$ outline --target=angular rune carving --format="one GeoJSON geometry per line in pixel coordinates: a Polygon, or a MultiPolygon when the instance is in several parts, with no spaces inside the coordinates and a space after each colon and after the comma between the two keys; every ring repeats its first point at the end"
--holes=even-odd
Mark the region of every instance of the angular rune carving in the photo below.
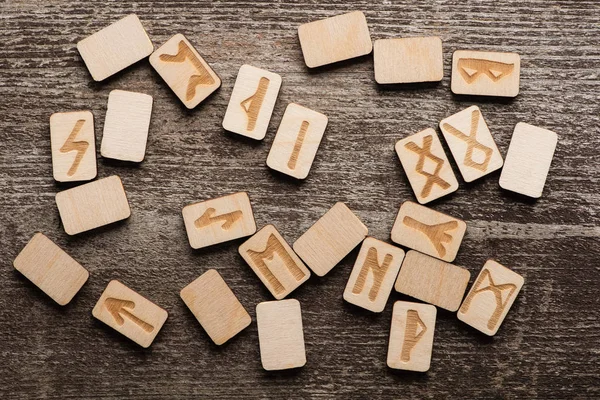
{"type": "Polygon", "coordinates": [[[445,161],[431,153],[431,149],[433,138],[430,134],[423,138],[423,147],[419,147],[416,143],[410,142],[405,144],[406,148],[418,154],[419,158],[416,167],[416,171],[427,178],[426,182],[421,191],[421,197],[425,197],[429,196],[434,184],[438,185],[443,189],[448,189],[451,185],[439,176],[439,174],[445,161]],[[426,158],[434,162],[436,166],[433,174],[424,170],[424,165],[426,158]]]}
{"type": "Polygon", "coordinates": [[[401,357],[401,362],[409,362],[412,350],[427,330],[426,326],[419,316],[418,312],[415,310],[407,310],[407,314],[404,341],[402,346],[401,357]]]}
{"type": "Polygon", "coordinates": [[[367,256],[351,293],[360,294],[364,288],[367,278],[368,271],[372,271],[373,277],[373,283],[368,296],[370,301],[375,301],[386,273],[393,259],[392,254],[385,254],[383,262],[380,266],[378,260],[378,253],[377,248],[371,247],[368,251],[367,256]]]}
{"type": "Polygon", "coordinates": [[[242,101],[240,104],[246,113],[248,118],[247,127],[247,131],[253,131],[255,128],[258,116],[260,110],[265,96],[270,83],[269,79],[265,77],[261,77],[256,91],[253,95],[242,101]]]}
{"type": "Polygon", "coordinates": [[[288,162],[288,169],[295,170],[300,151],[302,147],[309,125],[309,121],[303,121],[301,125],[299,133],[297,138],[290,158],[288,162]]]}
{"type": "Polygon", "coordinates": [[[416,220],[408,216],[404,216],[403,223],[407,226],[420,231],[425,234],[434,246],[436,250],[441,257],[444,257],[446,253],[446,249],[443,243],[450,243],[453,238],[448,232],[458,228],[458,221],[451,221],[439,224],[429,225],[416,220]]]}
{"type": "Polygon", "coordinates": [[[81,130],[83,126],[86,121],[83,119],[79,119],[76,123],[72,131],[63,145],[60,149],[60,153],[65,153],[73,151],[77,151],[76,157],[67,174],[69,176],[73,176],[77,170],[80,163],[89,145],[88,141],[75,141],[75,139],[81,130]]]}
{"type": "Polygon", "coordinates": [[[211,225],[215,223],[221,222],[221,228],[224,230],[229,230],[243,215],[242,211],[238,210],[228,213],[221,214],[215,216],[216,210],[213,208],[208,208],[194,223],[197,229],[201,229],[211,225]]]}
{"type": "Polygon", "coordinates": [[[465,135],[464,133],[447,123],[443,123],[443,128],[455,136],[467,143],[467,150],[463,161],[465,165],[485,172],[491,159],[493,152],[493,150],[477,141],[476,137],[480,118],[480,110],[474,109],[471,115],[470,135],[465,135]],[[473,151],[475,150],[482,151],[485,155],[484,161],[480,163],[475,162],[473,159],[473,151]]]}
{"type": "Polygon", "coordinates": [[[104,304],[118,325],[123,325],[125,321],[124,322],[124,317],[126,317],[145,331],[151,333],[154,329],[154,327],[136,316],[129,311],[135,309],[135,304],[133,301],[125,300],[114,298],[107,298],[104,304]]]}
{"type": "Polygon", "coordinates": [[[512,73],[514,69],[514,64],[502,63],[502,62],[471,58],[464,58],[459,60],[457,65],[460,73],[464,80],[469,84],[475,82],[482,74],[486,75],[494,82],[496,82],[512,73]]]}

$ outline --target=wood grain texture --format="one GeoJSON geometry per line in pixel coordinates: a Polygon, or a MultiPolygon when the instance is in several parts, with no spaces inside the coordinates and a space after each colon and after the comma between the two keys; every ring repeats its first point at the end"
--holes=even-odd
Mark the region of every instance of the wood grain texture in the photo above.
{"type": "Polygon", "coordinates": [[[388,2],[353,1],[211,2],[201,0],[119,2],[62,0],[50,2],[15,0],[0,3],[2,43],[0,62],[0,244],[0,353],[2,357],[0,396],[5,399],[132,398],[140,399],[359,398],[564,398],[591,399],[600,397],[598,370],[600,326],[598,287],[600,168],[597,158],[600,145],[599,66],[600,4],[596,1],[545,0],[490,2],[447,0],[388,2]],[[359,249],[355,250],[324,278],[313,277],[292,294],[301,302],[308,364],[297,372],[268,374],[261,368],[256,323],[221,347],[214,345],[178,296],[179,290],[211,267],[217,269],[255,320],[254,304],[273,298],[237,253],[240,240],[194,251],[188,244],[180,209],[191,202],[246,190],[250,195],[258,227],[272,222],[291,243],[337,201],[345,201],[378,239],[387,240],[401,202],[415,199],[393,149],[395,142],[473,104],[480,106],[503,156],[517,122],[523,121],[555,131],[560,137],[542,198],[532,203],[499,188],[497,171],[429,205],[467,222],[468,229],[455,264],[468,267],[474,279],[487,259],[493,257],[525,277],[526,283],[497,334],[492,340],[441,309],[438,314],[431,369],[425,374],[396,373],[385,366],[393,301],[409,299],[393,292],[383,313],[375,315],[344,303],[341,295],[359,249]],[[96,113],[97,139],[103,127],[107,96],[113,88],[151,94],[155,101],[145,162],[136,167],[101,159],[98,164],[99,177],[117,174],[123,178],[133,215],[123,223],[71,237],[61,228],[53,196],[64,187],[53,182],[48,122],[52,112],[89,109],[96,113]],[[353,10],[364,10],[373,40],[403,36],[440,36],[444,44],[444,79],[438,84],[383,88],[374,82],[372,58],[368,56],[313,71],[306,68],[296,33],[298,25],[353,10]],[[145,60],[101,83],[93,82],[75,47],[77,41],[134,11],[139,16],[154,43],[163,43],[177,32],[185,33],[222,77],[223,87],[194,110],[189,112],[145,60]],[[278,124],[288,102],[305,104],[328,115],[330,122],[308,179],[301,182],[272,173],[264,164],[278,124]],[[221,125],[238,69],[244,62],[282,75],[284,82],[265,141],[254,143],[224,132],[221,125]],[[512,100],[453,96],[449,87],[451,52],[467,48],[516,52],[522,56],[520,95],[512,100]],[[12,268],[12,261],[36,231],[42,231],[90,271],[90,279],[69,305],[61,308],[12,268]],[[169,311],[169,318],[151,348],[146,351],[92,317],[90,312],[109,280],[118,278],[169,311]]]}

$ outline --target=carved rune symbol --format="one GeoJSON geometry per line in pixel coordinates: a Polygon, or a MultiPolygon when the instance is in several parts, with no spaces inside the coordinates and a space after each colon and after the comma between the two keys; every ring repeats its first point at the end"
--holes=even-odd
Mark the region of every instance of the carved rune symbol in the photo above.
{"type": "Polygon", "coordinates": [[[131,301],[113,298],[107,298],[104,304],[118,325],[122,326],[124,323],[124,317],[126,317],[145,331],[150,333],[154,330],[153,326],[142,320],[130,312],[128,309],[133,310],[135,307],[135,303],[131,301]]]}
{"type": "Polygon", "coordinates": [[[495,297],[496,307],[489,320],[487,325],[490,330],[493,330],[497,324],[502,313],[508,302],[516,289],[516,285],[511,283],[496,285],[492,279],[491,272],[487,269],[485,269],[474,284],[472,289],[463,304],[459,312],[463,314],[467,312],[474,297],[479,294],[486,291],[491,291],[495,297]],[[504,300],[503,298],[503,291],[508,290],[509,291],[504,300]],[[481,287],[487,278],[487,286],[481,287]]]}
{"type": "Polygon", "coordinates": [[[373,277],[373,283],[368,296],[371,302],[375,301],[386,273],[393,259],[392,254],[385,254],[383,262],[380,266],[378,259],[378,253],[377,248],[371,247],[368,251],[367,256],[352,291],[353,294],[360,294],[364,288],[369,270],[372,271],[373,277]]]}
{"type": "Polygon", "coordinates": [[[215,83],[214,79],[186,43],[183,40],[178,43],[178,51],[176,55],[162,54],[159,57],[161,61],[179,63],[183,63],[186,59],[190,60],[195,68],[198,72],[198,74],[194,74],[189,78],[188,85],[186,92],[186,100],[189,101],[195,97],[197,85],[211,85],[215,83]]]}
{"type": "Polygon", "coordinates": [[[309,126],[309,121],[303,121],[300,128],[291,156],[288,162],[288,168],[292,170],[296,168],[297,161],[309,126]]]}
{"type": "Polygon", "coordinates": [[[408,310],[407,313],[404,341],[402,346],[401,357],[401,362],[409,362],[412,350],[427,330],[426,326],[419,316],[417,310],[408,310]]]}
{"type": "Polygon", "coordinates": [[[469,84],[474,82],[483,74],[487,75],[493,82],[496,82],[512,73],[514,69],[514,64],[505,63],[481,59],[467,58],[459,59],[459,60],[457,65],[460,73],[464,80],[469,84]]]}
{"type": "Polygon", "coordinates": [[[261,77],[256,91],[253,95],[242,101],[240,104],[246,113],[248,118],[247,129],[249,131],[253,131],[255,128],[258,116],[260,110],[265,96],[270,83],[269,79],[265,77],[261,77]]]}
{"type": "Polygon", "coordinates": [[[73,151],[77,151],[74,162],[67,173],[68,177],[74,175],[89,145],[88,141],[75,141],[75,139],[81,130],[83,126],[86,121],[83,119],[79,119],[76,123],[72,131],[63,145],[60,149],[60,153],[65,153],[73,151]]]}
{"type": "Polygon", "coordinates": [[[221,228],[224,230],[229,230],[233,225],[238,220],[242,217],[242,211],[238,210],[232,212],[214,216],[216,210],[213,208],[208,208],[199,218],[195,220],[194,225],[199,229],[209,226],[215,223],[222,222],[221,228]]]}
{"type": "Polygon", "coordinates": [[[458,227],[458,221],[451,221],[439,224],[429,225],[416,220],[408,216],[404,216],[403,223],[407,226],[420,231],[425,234],[434,246],[436,250],[441,257],[444,257],[446,253],[446,249],[443,243],[450,243],[454,237],[446,232],[454,230],[458,227]]]}
{"type": "Polygon", "coordinates": [[[443,123],[443,128],[448,131],[453,135],[466,142],[467,144],[467,150],[463,161],[466,166],[478,169],[484,172],[487,168],[492,156],[493,150],[477,141],[476,137],[480,118],[480,110],[474,109],[471,115],[470,135],[466,135],[462,132],[447,123],[443,123]],[[485,158],[483,162],[479,163],[473,160],[473,152],[475,149],[481,151],[485,154],[485,158]]]}
{"type": "Polygon", "coordinates": [[[423,137],[423,148],[419,147],[416,143],[412,142],[406,143],[405,147],[419,155],[419,159],[416,166],[416,172],[426,177],[427,180],[421,192],[421,197],[426,197],[430,195],[433,185],[435,184],[439,185],[442,189],[446,189],[452,186],[438,175],[444,165],[444,160],[432,154],[431,149],[433,138],[431,135],[423,137]],[[426,158],[434,162],[436,166],[433,174],[424,170],[424,166],[426,158]]]}

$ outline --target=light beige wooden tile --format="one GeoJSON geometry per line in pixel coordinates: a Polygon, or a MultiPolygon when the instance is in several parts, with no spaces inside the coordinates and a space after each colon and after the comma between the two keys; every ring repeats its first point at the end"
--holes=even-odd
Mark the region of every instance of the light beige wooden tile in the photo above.
{"type": "Polygon", "coordinates": [[[121,179],[117,176],[112,176],[56,193],[56,202],[65,231],[70,236],[128,218],[130,214],[130,208],[121,179]]]}
{"type": "Polygon", "coordinates": [[[365,239],[368,233],[368,229],[350,209],[343,202],[338,202],[308,229],[293,245],[294,250],[313,272],[319,276],[324,276],[365,239]]]}
{"type": "Polygon", "coordinates": [[[435,130],[429,128],[396,142],[395,149],[417,199],[419,203],[425,204],[458,190],[458,182],[452,169],[435,130]]]}
{"type": "Polygon", "coordinates": [[[276,299],[283,299],[303,283],[310,277],[310,272],[304,264],[279,233],[273,225],[267,225],[258,232],[239,247],[239,253],[258,276],[263,283],[276,299]]]}
{"type": "Polygon", "coordinates": [[[197,249],[251,235],[256,232],[256,226],[250,201],[246,192],[241,192],[189,205],[183,208],[182,213],[189,241],[191,247],[197,249]]]}
{"type": "Polygon", "coordinates": [[[36,233],[19,254],[13,262],[14,267],[49,296],[58,304],[65,305],[69,303],[87,280],[89,276],[88,271],[42,233],[36,233]]]}
{"type": "Polygon", "coordinates": [[[111,280],[96,304],[92,312],[93,316],[141,346],[145,348],[149,347],[152,343],[168,317],[168,312],[118,281],[111,280]]]}
{"type": "Polygon", "coordinates": [[[503,160],[499,151],[480,110],[477,106],[472,106],[445,119],[440,122],[440,128],[462,175],[465,182],[471,182],[501,168],[503,164],[503,160]]]}
{"type": "Polygon", "coordinates": [[[131,14],[78,42],[77,47],[94,81],[101,81],[148,56],[153,52],[154,47],[136,14],[131,14]]]}
{"type": "Polygon", "coordinates": [[[282,82],[281,76],[263,69],[243,64],[239,71],[222,124],[224,129],[245,136],[261,141],[265,137],[282,82]]]}
{"type": "Polygon", "coordinates": [[[451,262],[455,259],[466,230],[466,222],[413,202],[407,201],[402,204],[395,221],[391,234],[391,241],[445,261],[451,262]]]}
{"type": "Polygon", "coordinates": [[[369,237],[364,240],[343,295],[344,299],[348,302],[374,312],[383,312],[392,289],[405,254],[403,250],[374,238],[369,237]]]}
{"type": "Polygon", "coordinates": [[[261,359],[263,368],[268,371],[289,369],[303,367],[306,363],[306,356],[300,303],[294,299],[287,300],[263,302],[256,305],[256,312],[261,359]]]}
{"type": "Polygon", "coordinates": [[[328,116],[291,102],[287,107],[277,132],[267,159],[267,164],[270,168],[299,179],[305,179],[308,175],[328,123],[328,116]]]}
{"type": "Polygon", "coordinates": [[[102,157],[134,162],[140,162],[144,159],[152,110],[153,100],[152,96],[146,94],[119,90],[112,90],[109,95],[108,103],[101,145],[101,153],[102,157]]]}
{"type": "Polygon", "coordinates": [[[97,174],[96,156],[93,114],[89,111],[77,111],[73,112],[53,113],[50,118],[50,133],[52,154],[53,174],[55,180],[61,182],[83,181],[94,179],[97,174]]]}
{"type": "Polygon", "coordinates": [[[452,92],[456,94],[509,97],[516,97],[519,92],[520,68],[520,56],[515,53],[458,50],[453,53],[451,87],[452,92]]]}
{"type": "Polygon", "coordinates": [[[523,277],[493,260],[488,260],[485,264],[471,288],[460,308],[457,315],[459,320],[490,336],[495,335],[505,318],[516,298],[524,283],[523,277]]]}
{"type": "Polygon", "coordinates": [[[410,38],[381,39],[374,42],[374,69],[376,82],[380,84],[393,84],[442,81],[443,75],[443,61],[442,42],[439,37],[414,37],[410,38]]]}
{"type": "Polygon", "coordinates": [[[365,15],[360,10],[300,25],[298,31],[299,38],[305,62],[309,69],[369,54],[372,50],[372,43],[365,15]]]}
{"type": "Polygon", "coordinates": [[[542,194],[558,140],[558,136],[555,132],[521,122],[516,125],[509,147],[499,181],[501,188],[535,198],[540,198],[542,194]]]}
{"type": "Polygon", "coordinates": [[[251,317],[218,272],[212,268],[206,272],[187,286],[181,290],[180,296],[216,345],[222,345],[251,324],[251,317]]]}
{"type": "Polygon", "coordinates": [[[457,311],[460,305],[471,275],[467,269],[451,264],[413,250],[407,252],[394,288],[399,292],[450,311],[457,311]]]}
{"type": "Polygon", "coordinates": [[[221,80],[186,38],[181,34],[176,34],[152,54],[149,59],[152,66],[159,74],[188,109],[194,108],[216,90],[221,86],[221,80]]]}
{"type": "Polygon", "coordinates": [[[398,301],[394,305],[391,325],[387,360],[387,364],[390,368],[397,369],[424,372],[428,371],[430,367],[437,311],[435,307],[430,305],[410,302],[398,301]]]}

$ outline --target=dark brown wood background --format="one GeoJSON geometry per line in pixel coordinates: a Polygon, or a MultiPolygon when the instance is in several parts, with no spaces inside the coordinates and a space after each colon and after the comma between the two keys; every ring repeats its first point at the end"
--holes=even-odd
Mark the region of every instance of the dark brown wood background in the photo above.
{"type": "Polygon", "coordinates": [[[600,1],[515,1],[305,1],[294,3],[283,1],[57,1],[5,0],[0,6],[0,212],[0,398],[66,398],[364,398],[600,398],[599,181],[600,1]],[[415,199],[392,147],[398,139],[421,130],[474,103],[480,106],[501,151],[505,155],[515,123],[523,121],[558,132],[559,142],[543,197],[534,203],[500,190],[497,172],[473,184],[462,183],[458,191],[431,206],[465,220],[469,228],[456,262],[476,274],[490,256],[525,276],[525,286],[496,337],[489,338],[458,321],[453,313],[439,311],[431,370],[424,374],[392,371],[385,366],[392,302],[403,297],[393,293],[384,313],[375,315],[344,303],[342,295],[357,249],[324,278],[313,277],[292,295],[301,301],[308,361],[304,369],[272,374],[261,370],[256,322],[225,346],[215,347],[179,297],[179,290],[209,268],[217,268],[254,318],[256,303],[273,299],[237,252],[240,240],[197,251],[189,248],[181,215],[183,205],[238,191],[249,191],[258,227],[272,222],[291,243],[337,201],[345,201],[370,229],[370,235],[387,241],[400,202],[415,199]],[[132,208],[132,217],[123,223],[69,238],[61,227],[53,195],[64,187],[53,182],[48,121],[53,112],[88,109],[94,112],[98,150],[109,92],[114,88],[151,93],[155,101],[146,160],[138,166],[98,159],[99,177],[117,174],[122,177],[132,208]],[[444,43],[445,77],[441,83],[383,88],[374,81],[371,55],[314,71],[304,66],[296,29],[300,24],[357,9],[365,11],[373,39],[408,36],[439,35],[444,43]],[[93,82],[76,49],[76,42],[128,14],[137,12],[156,47],[179,31],[188,37],[224,81],[220,90],[194,110],[188,112],[145,60],[102,83],[93,82]],[[308,180],[300,183],[270,171],[264,163],[284,108],[293,101],[327,114],[330,122],[308,180]],[[226,132],[220,127],[237,72],[244,62],[282,74],[283,85],[266,140],[257,143],[226,132]],[[90,279],[70,305],[61,308],[13,269],[12,260],[36,231],[44,232],[90,271],[90,279]],[[449,87],[451,53],[457,49],[515,51],[522,56],[521,93],[515,100],[452,96],[449,87]],[[118,279],[169,311],[169,318],[150,349],[144,350],[91,317],[91,310],[110,279],[118,279]]]}

